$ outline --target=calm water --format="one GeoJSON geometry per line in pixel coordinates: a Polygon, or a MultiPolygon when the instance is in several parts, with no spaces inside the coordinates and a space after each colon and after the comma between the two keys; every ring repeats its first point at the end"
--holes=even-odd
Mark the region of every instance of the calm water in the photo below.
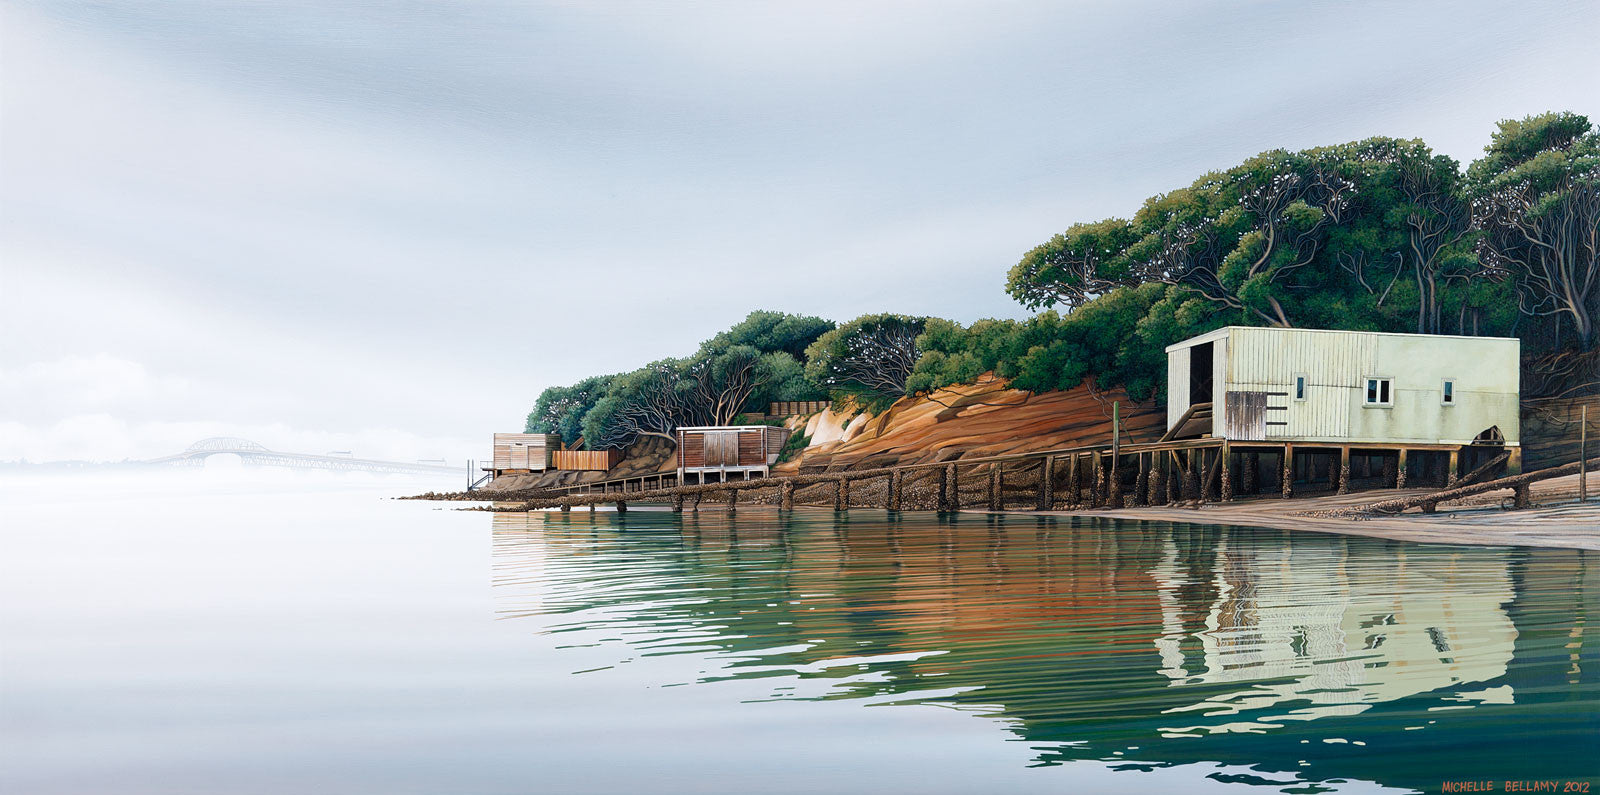
{"type": "Polygon", "coordinates": [[[208,474],[0,481],[0,792],[1210,792],[1437,791],[1444,780],[1600,779],[1600,653],[1586,620],[1600,604],[1596,557],[1575,552],[1428,546],[1271,531],[990,517],[801,512],[786,520],[760,508],[679,518],[667,513],[488,514],[384,498],[440,483],[208,474]]]}

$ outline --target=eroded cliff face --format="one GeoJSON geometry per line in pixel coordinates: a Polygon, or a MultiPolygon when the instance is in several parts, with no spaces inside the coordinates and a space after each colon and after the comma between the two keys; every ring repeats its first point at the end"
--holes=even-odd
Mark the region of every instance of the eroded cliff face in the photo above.
{"type": "MultiPolygon", "coordinates": [[[[1155,441],[1165,431],[1165,410],[1152,401],[1134,404],[1121,389],[1095,392],[1084,386],[1065,391],[1035,394],[1008,388],[1006,381],[987,375],[974,384],[953,386],[923,397],[906,397],[878,415],[837,416],[830,410],[802,419],[811,443],[802,454],[775,467],[776,472],[805,473],[937,461],[1109,443],[1112,432],[1112,401],[1118,401],[1124,442],[1155,441]]],[[[800,419],[790,424],[800,430],[800,419]]]]}
{"type": "MultiPolygon", "coordinates": [[[[1112,401],[1118,401],[1124,442],[1155,441],[1165,431],[1165,410],[1151,401],[1135,404],[1121,389],[1096,392],[1085,386],[1065,391],[1036,394],[1009,388],[1006,381],[987,375],[974,383],[941,389],[929,395],[901,399],[882,413],[837,414],[831,410],[789,420],[788,427],[809,437],[809,444],[801,454],[774,467],[774,474],[811,473],[977,457],[1109,443],[1112,432],[1112,401]]],[[[501,477],[492,484],[492,489],[508,491],[534,489],[676,471],[673,444],[659,437],[645,437],[628,448],[621,463],[609,472],[559,472],[501,477]]]]}

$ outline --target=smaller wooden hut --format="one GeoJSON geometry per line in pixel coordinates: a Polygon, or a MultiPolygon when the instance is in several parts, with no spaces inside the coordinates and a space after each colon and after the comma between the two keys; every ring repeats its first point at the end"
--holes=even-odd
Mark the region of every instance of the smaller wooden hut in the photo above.
{"type": "Polygon", "coordinates": [[[553,453],[554,468],[563,471],[608,471],[617,465],[622,459],[624,451],[617,449],[595,451],[579,450],[564,450],[553,453]]]}
{"type": "Polygon", "coordinates": [[[495,433],[493,439],[493,457],[492,469],[496,477],[506,474],[541,472],[551,468],[553,453],[561,448],[561,436],[557,434],[495,433]]]}
{"type": "Polygon", "coordinates": [[[734,474],[742,475],[743,479],[768,476],[791,432],[786,428],[763,425],[746,426],[712,426],[680,427],[677,432],[678,483],[685,484],[727,481],[734,474]],[[692,481],[685,478],[691,474],[695,476],[692,481]]]}

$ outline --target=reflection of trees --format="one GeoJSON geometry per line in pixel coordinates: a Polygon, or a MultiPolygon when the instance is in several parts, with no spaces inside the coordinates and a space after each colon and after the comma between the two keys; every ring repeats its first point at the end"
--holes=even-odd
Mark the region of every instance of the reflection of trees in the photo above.
{"type": "Polygon", "coordinates": [[[962,516],[953,523],[922,517],[892,523],[873,515],[800,514],[781,523],[769,514],[684,516],[681,532],[671,515],[629,513],[624,533],[581,513],[496,520],[496,577],[504,616],[541,612],[553,631],[618,628],[638,632],[632,646],[641,654],[706,653],[715,666],[701,680],[772,677],[776,688],[800,679],[829,684],[822,697],[944,704],[999,717],[1049,762],[1124,754],[1156,765],[1211,760],[1296,770],[1297,759],[1317,762],[1302,772],[1313,777],[1347,776],[1420,787],[1450,770],[1453,777],[1550,777],[1595,750],[1595,666],[1583,663],[1579,617],[1594,602],[1594,576],[1576,553],[1415,546],[1321,535],[1132,525],[1097,530],[1039,518],[962,516]],[[1541,732],[1538,750],[1513,753],[1496,744],[1507,726],[1541,732]]]}

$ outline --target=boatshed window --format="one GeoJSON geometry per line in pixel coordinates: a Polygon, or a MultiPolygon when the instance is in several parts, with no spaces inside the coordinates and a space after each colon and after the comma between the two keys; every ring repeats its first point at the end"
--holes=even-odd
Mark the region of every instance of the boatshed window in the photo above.
{"type": "Polygon", "coordinates": [[[1442,405],[1449,406],[1455,404],[1454,383],[1454,379],[1445,379],[1442,384],[1441,401],[1442,405]]]}
{"type": "Polygon", "coordinates": [[[1304,374],[1296,374],[1294,378],[1293,397],[1294,401],[1303,401],[1307,399],[1307,376],[1304,374]]]}
{"type": "Polygon", "coordinates": [[[1371,377],[1366,380],[1365,406],[1383,406],[1392,405],[1392,378],[1371,377]]]}

